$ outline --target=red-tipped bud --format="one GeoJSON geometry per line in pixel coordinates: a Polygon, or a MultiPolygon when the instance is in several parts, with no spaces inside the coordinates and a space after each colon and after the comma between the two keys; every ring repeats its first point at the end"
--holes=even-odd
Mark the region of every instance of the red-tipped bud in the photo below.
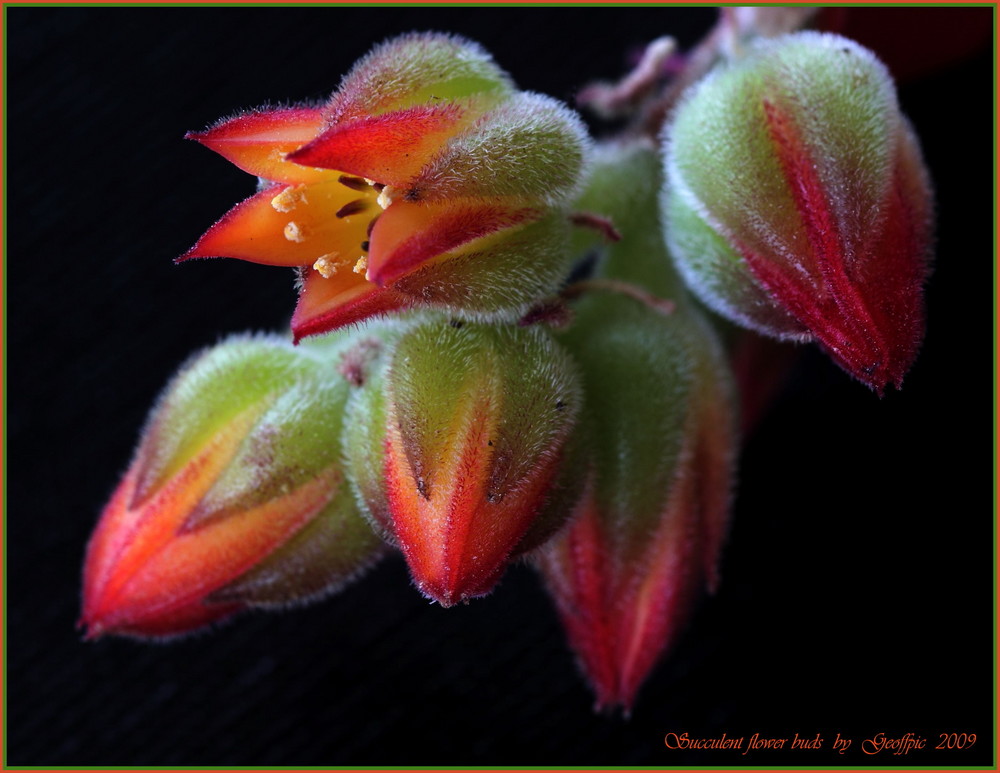
{"type": "Polygon", "coordinates": [[[585,492],[568,527],[535,554],[584,675],[594,690],[598,709],[629,708],[648,673],[678,637],[691,606],[705,587],[715,587],[720,550],[726,534],[736,448],[733,391],[719,343],[683,291],[655,227],[661,176],[656,150],[644,142],[604,145],[597,150],[591,182],[576,206],[612,221],[619,238],[597,245],[596,279],[588,283],[568,328],[559,337],[579,365],[585,397],[579,428],[589,449],[585,492]],[[629,195],[610,195],[625,189],[629,195]]]}
{"type": "Polygon", "coordinates": [[[693,602],[705,587],[714,587],[721,546],[726,532],[735,446],[733,396],[720,349],[710,330],[685,303],[668,315],[632,298],[601,293],[580,303],[573,326],[563,339],[581,367],[586,397],[582,422],[589,437],[592,459],[587,487],[570,525],[539,551],[536,558],[583,671],[594,690],[597,709],[630,709],[640,685],[682,630],[693,602]]]}
{"type": "Polygon", "coordinates": [[[152,413],[133,462],[105,510],[90,543],[85,564],[82,620],[91,638],[107,633],[157,637],[184,632],[248,607],[301,602],[330,591],[370,564],[382,549],[381,542],[358,512],[341,467],[339,439],[348,386],[336,373],[330,352],[297,350],[277,338],[235,338],[199,355],[175,377],[152,413]]]}
{"type": "Polygon", "coordinates": [[[932,207],[930,189],[917,141],[898,107],[893,84],[884,66],[869,52],[846,38],[812,32],[756,42],[743,56],[717,69],[686,95],[667,134],[666,238],[685,278],[704,301],[731,320],[778,338],[818,341],[841,367],[878,392],[891,382],[899,387],[919,348],[924,330],[922,287],[930,263],[932,207]]]}
{"type": "Polygon", "coordinates": [[[381,377],[370,381],[351,398],[344,444],[351,475],[372,518],[402,548],[416,585],[424,594],[446,606],[490,592],[513,555],[537,544],[571,510],[574,487],[559,478],[568,437],[576,419],[581,399],[575,369],[568,357],[542,328],[504,328],[434,319],[420,322],[402,336],[388,354],[381,377]],[[559,484],[555,502],[549,496],[557,480],[559,484]]]}

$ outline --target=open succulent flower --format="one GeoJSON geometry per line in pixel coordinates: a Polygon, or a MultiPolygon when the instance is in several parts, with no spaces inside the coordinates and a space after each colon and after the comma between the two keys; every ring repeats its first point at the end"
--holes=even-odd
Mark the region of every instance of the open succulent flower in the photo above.
{"type": "Polygon", "coordinates": [[[818,341],[841,367],[880,393],[889,382],[899,387],[919,348],[924,330],[922,287],[931,261],[932,199],[917,140],[899,109],[891,77],[875,57],[852,41],[833,35],[802,33],[756,42],[742,57],[717,69],[686,95],[667,134],[666,239],[689,285],[708,305],[731,320],[778,338],[818,341]]]}
{"type": "Polygon", "coordinates": [[[224,121],[204,132],[188,135],[261,179],[261,191],[229,211],[181,259],[222,256],[301,269],[300,299],[291,324],[296,338],[322,332],[375,315],[422,304],[477,316],[514,317],[560,282],[568,268],[568,223],[560,206],[574,194],[585,163],[587,135],[576,114],[546,96],[515,91],[509,79],[478,46],[452,36],[412,33],[382,45],[360,60],[327,104],[255,111],[224,121]]]}
{"type": "MultiPolygon", "coordinates": [[[[446,607],[492,590],[512,556],[536,546],[569,516],[578,489],[563,477],[564,463],[573,452],[566,443],[578,415],[581,398],[574,364],[544,329],[455,323],[436,318],[421,322],[401,336],[388,353],[381,372],[351,396],[344,441],[350,475],[374,523],[402,548],[417,588],[446,607]]],[[[582,480],[582,467],[568,470],[582,480]]]]}
{"type": "Polygon", "coordinates": [[[105,510],[90,543],[85,564],[82,622],[92,638],[106,633],[162,637],[196,628],[245,608],[301,602],[334,590],[376,560],[384,546],[358,511],[340,464],[339,438],[348,383],[324,378],[330,360],[276,339],[235,338],[200,355],[174,379],[151,416],[135,458],[105,510]]]}

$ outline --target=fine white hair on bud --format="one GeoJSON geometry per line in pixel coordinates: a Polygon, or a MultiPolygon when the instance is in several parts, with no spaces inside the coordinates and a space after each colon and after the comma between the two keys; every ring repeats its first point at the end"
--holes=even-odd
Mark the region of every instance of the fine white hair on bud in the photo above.
{"type": "Polygon", "coordinates": [[[412,182],[409,195],[413,198],[432,201],[465,196],[515,197],[540,201],[551,207],[566,202],[577,195],[584,176],[592,143],[579,115],[552,97],[521,91],[480,117],[469,129],[450,140],[412,182]]]}

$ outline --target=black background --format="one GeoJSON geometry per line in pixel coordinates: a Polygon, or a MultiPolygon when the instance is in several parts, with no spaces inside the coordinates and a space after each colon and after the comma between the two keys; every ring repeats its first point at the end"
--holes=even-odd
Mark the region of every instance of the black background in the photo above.
{"type": "MultiPolygon", "coordinates": [[[[322,98],[369,45],[399,31],[441,28],[482,41],[521,86],[567,99],[586,81],[620,75],[628,52],[659,34],[672,33],[688,46],[712,24],[711,9],[625,8],[14,8],[6,9],[7,55],[7,764],[238,764],[921,765],[989,764],[992,758],[991,293],[992,92],[990,51],[903,86],[900,98],[922,137],[940,203],[937,265],[928,289],[929,329],[924,350],[902,389],[880,400],[807,347],[779,400],[746,442],[721,591],[703,604],[671,657],[649,678],[630,721],[597,717],[537,579],[527,567],[515,567],[491,597],[450,611],[429,605],[411,588],[402,561],[393,558],[341,595],[309,609],[274,615],[248,615],[213,633],[162,646],[115,639],[83,644],[74,628],[79,605],[79,570],[88,534],[127,461],[149,405],[180,361],[228,332],[284,327],[294,302],[291,272],[232,261],[172,262],[232,203],[252,192],[253,180],[181,135],[238,110],[267,102],[322,98]],[[668,731],[701,736],[823,736],[823,750],[752,754],[668,751],[662,741],[668,731]],[[929,747],[904,758],[860,753],[861,741],[878,733],[923,735],[929,747]],[[976,732],[977,745],[963,751],[932,751],[943,732],[976,732]],[[829,747],[837,733],[856,740],[846,755],[834,756],[829,747]]],[[[993,24],[989,9],[955,10],[993,24]]]]}

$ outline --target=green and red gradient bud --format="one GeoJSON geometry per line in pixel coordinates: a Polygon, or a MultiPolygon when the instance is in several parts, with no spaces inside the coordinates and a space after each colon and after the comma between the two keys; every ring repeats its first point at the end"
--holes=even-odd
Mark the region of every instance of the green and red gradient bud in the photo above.
{"type": "Polygon", "coordinates": [[[898,388],[915,359],[924,335],[923,286],[929,271],[932,248],[932,194],[916,137],[900,111],[891,77],[874,55],[850,40],[833,35],[807,32],[757,42],[741,57],[719,67],[685,95],[666,134],[667,185],[664,200],[666,238],[679,268],[695,293],[714,310],[739,324],[777,338],[818,342],[843,369],[881,394],[890,382],[898,388]]]}
{"type": "Polygon", "coordinates": [[[354,393],[349,404],[344,444],[350,476],[373,521],[403,552],[416,585],[426,596],[447,606],[490,592],[513,556],[536,546],[568,516],[579,488],[567,480],[563,462],[577,453],[566,444],[580,408],[581,398],[575,366],[544,329],[494,326],[435,318],[421,321],[400,337],[387,355],[382,373],[354,393]]]}
{"type": "Polygon", "coordinates": [[[581,421],[590,440],[591,462],[586,487],[570,525],[537,552],[535,560],[544,577],[582,671],[595,692],[597,710],[631,709],[640,686],[683,629],[693,603],[706,587],[714,588],[721,549],[727,530],[735,449],[733,395],[722,352],[710,329],[686,303],[667,314],[624,294],[599,293],[580,301],[573,325],[563,339],[581,368],[586,397],[581,421]]]}
{"type": "Polygon", "coordinates": [[[719,557],[727,530],[736,450],[734,392],[720,343],[675,275],[658,229],[658,193],[663,183],[658,151],[649,141],[608,143],[597,148],[590,182],[575,206],[611,221],[620,239],[596,244],[584,235],[576,239],[579,250],[598,251],[594,276],[574,306],[573,322],[559,337],[580,367],[585,399],[577,432],[588,446],[586,486],[569,525],[534,554],[583,672],[594,691],[597,709],[631,708],[642,682],[681,633],[694,600],[717,583],[719,557]]]}
{"type": "Polygon", "coordinates": [[[151,414],[132,463],[104,511],[89,544],[84,569],[82,622],[90,639],[106,634],[153,637],[184,633],[247,608],[301,603],[331,592],[369,566],[383,552],[383,544],[359,512],[343,471],[339,441],[349,386],[336,372],[335,346],[296,348],[277,337],[235,337],[195,357],[172,381],[151,414]]]}
{"type": "Polygon", "coordinates": [[[568,269],[569,251],[564,205],[575,194],[585,165],[589,139],[579,117],[555,99],[515,90],[509,78],[478,45],[453,36],[427,33],[406,35],[377,47],[356,65],[325,105],[252,111],[188,135],[262,180],[262,190],[229,211],[180,259],[225,256],[272,265],[296,267],[300,273],[300,298],[291,325],[296,338],[324,332],[370,317],[428,305],[479,319],[515,319],[536,299],[555,290],[568,269]]]}

